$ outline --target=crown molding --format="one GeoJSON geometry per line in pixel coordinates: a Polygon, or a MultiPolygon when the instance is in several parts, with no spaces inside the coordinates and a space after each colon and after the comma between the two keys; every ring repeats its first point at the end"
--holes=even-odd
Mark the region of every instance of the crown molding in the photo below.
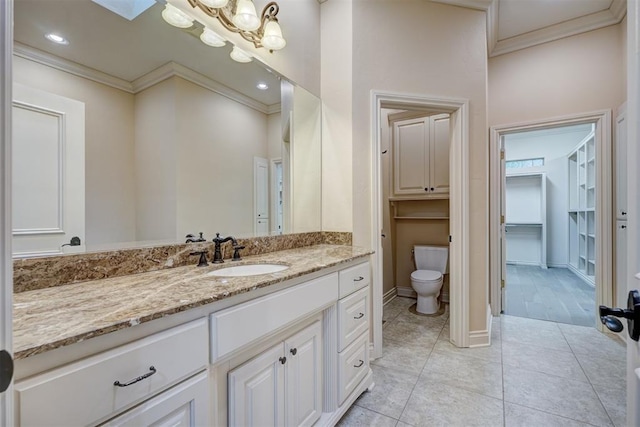
{"type": "Polygon", "coordinates": [[[48,53],[14,41],[13,55],[19,57],[80,77],[84,78],[130,93],[134,93],[130,82],[69,60],[64,59],[48,53]]]}
{"type": "Polygon", "coordinates": [[[430,0],[433,2],[452,5],[455,6],[463,7],[471,9],[483,11],[487,11],[491,6],[494,0],[430,0]]]}
{"type": "Polygon", "coordinates": [[[490,51],[489,56],[493,57],[549,42],[595,30],[620,23],[626,13],[626,0],[613,0],[611,8],[603,11],[567,21],[521,35],[502,40],[498,40],[494,48],[490,51]],[[621,2],[624,6],[619,6],[621,2]]]}
{"type": "Polygon", "coordinates": [[[176,76],[256,110],[265,114],[270,114],[270,107],[279,109],[279,104],[274,104],[278,107],[268,106],[199,73],[174,62],[170,62],[130,82],[74,62],[16,42],[14,46],[14,55],[80,77],[124,91],[128,93],[135,94],[167,79],[176,76]]]}
{"type": "Polygon", "coordinates": [[[276,103],[278,104],[275,104],[267,106],[267,113],[265,114],[272,115],[270,114],[280,113],[281,111],[281,103],[276,103]]]}
{"type": "Polygon", "coordinates": [[[245,95],[184,66],[174,62],[168,62],[162,66],[140,77],[131,83],[135,94],[165,80],[172,77],[176,76],[247,106],[268,115],[268,106],[245,95]]]}

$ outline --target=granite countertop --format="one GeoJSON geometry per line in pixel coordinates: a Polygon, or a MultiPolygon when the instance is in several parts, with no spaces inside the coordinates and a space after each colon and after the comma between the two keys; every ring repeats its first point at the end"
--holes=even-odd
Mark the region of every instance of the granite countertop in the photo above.
{"type": "Polygon", "coordinates": [[[72,284],[14,294],[13,335],[15,359],[21,359],[78,342],[218,301],[236,295],[275,284],[329,267],[337,265],[372,254],[370,250],[352,246],[330,245],[317,245],[247,257],[239,262],[228,262],[199,268],[195,265],[72,284]],[[214,269],[253,263],[269,263],[289,265],[288,269],[278,273],[239,277],[226,277],[206,276],[214,269]]]}

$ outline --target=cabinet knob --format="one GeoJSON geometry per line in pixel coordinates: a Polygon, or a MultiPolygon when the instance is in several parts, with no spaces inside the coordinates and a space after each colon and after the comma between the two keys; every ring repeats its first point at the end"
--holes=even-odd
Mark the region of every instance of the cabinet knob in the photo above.
{"type": "Polygon", "coordinates": [[[621,229],[625,229],[628,227],[625,225],[621,225],[621,229]]]}
{"type": "Polygon", "coordinates": [[[626,216],[627,214],[627,212],[623,211],[621,211],[621,215],[626,216]]]}
{"type": "Polygon", "coordinates": [[[292,348],[291,350],[290,348],[290,352],[294,357],[297,353],[297,348],[292,348]]]}
{"type": "Polygon", "coordinates": [[[287,357],[280,357],[279,360],[282,363],[280,364],[285,364],[287,359],[285,358],[287,357]]]}
{"type": "Polygon", "coordinates": [[[433,192],[434,191],[434,187],[432,187],[429,189],[433,192]]]}
{"type": "Polygon", "coordinates": [[[428,192],[430,190],[428,188],[424,188],[424,190],[428,192]]]}

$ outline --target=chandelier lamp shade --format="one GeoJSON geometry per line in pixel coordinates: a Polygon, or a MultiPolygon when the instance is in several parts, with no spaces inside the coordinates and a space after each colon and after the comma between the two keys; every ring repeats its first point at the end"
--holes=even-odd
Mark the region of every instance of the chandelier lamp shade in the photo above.
{"type": "MultiPolygon", "coordinates": [[[[283,36],[277,17],[279,6],[276,2],[269,2],[258,16],[253,0],[186,0],[191,7],[199,9],[208,16],[217,19],[227,31],[238,34],[257,48],[265,48],[271,52],[282,49],[286,46],[286,41],[283,36]]],[[[162,15],[166,22],[179,28],[189,28],[193,26],[195,19],[171,3],[167,2],[162,15]]],[[[227,41],[223,35],[217,33],[203,24],[204,29],[200,37],[203,43],[215,47],[224,46],[227,41]]],[[[232,57],[236,56],[245,58],[241,55],[236,55],[232,52],[232,57]]],[[[251,60],[251,56],[243,52],[245,56],[251,60]]]]}

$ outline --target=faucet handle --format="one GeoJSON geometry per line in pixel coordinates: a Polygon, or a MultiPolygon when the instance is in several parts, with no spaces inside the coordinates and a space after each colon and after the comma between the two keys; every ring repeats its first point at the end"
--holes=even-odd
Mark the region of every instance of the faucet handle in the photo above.
{"type": "Polygon", "coordinates": [[[232,260],[234,261],[238,261],[242,259],[240,255],[239,251],[245,248],[245,246],[235,245],[234,247],[233,245],[234,252],[232,260]]]}
{"type": "Polygon", "coordinates": [[[197,267],[201,267],[208,266],[207,257],[207,251],[197,251],[195,252],[191,252],[190,255],[195,256],[195,255],[199,255],[200,257],[198,262],[197,267]]]}

